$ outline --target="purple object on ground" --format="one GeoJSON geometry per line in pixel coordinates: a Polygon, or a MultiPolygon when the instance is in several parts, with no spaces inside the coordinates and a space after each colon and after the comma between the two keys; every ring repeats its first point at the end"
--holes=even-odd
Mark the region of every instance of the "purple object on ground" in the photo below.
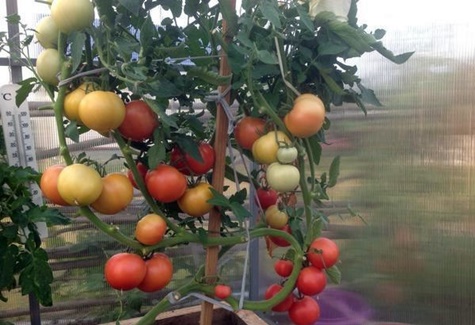
{"type": "Polygon", "coordinates": [[[322,293],[315,297],[320,306],[321,313],[320,318],[314,325],[362,325],[367,323],[370,319],[372,314],[372,310],[371,308],[362,296],[354,292],[336,288],[326,288],[322,293]]]}

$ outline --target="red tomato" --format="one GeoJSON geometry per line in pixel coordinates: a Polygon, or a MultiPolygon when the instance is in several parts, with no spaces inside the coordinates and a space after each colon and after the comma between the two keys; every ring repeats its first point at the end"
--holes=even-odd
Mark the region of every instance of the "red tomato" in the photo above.
{"type": "Polygon", "coordinates": [[[318,304],[311,296],[305,296],[301,299],[295,300],[288,312],[289,317],[294,324],[299,325],[312,325],[317,322],[320,317],[320,308],[318,304]]]}
{"type": "Polygon", "coordinates": [[[185,192],[187,188],[187,180],[185,176],[173,166],[163,164],[159,164],[156,168],[147,172],[145,180],[147,189],[151,196],[158,201],[164,203],[169,203],[178,200],[185,192]]]}
{"type": "Polygon", "coordinates": [[[258,202],[263,210],[265,210],[270,206],[276,204],[276,203],[278,199],[278,192],[270,188],[264,188],[260,187],[256,189],[256,194],[258,202]]]}
{"type": "Polygon", "coordinates": [[[278,259],[274,264],[274,269],[276,273],[280,276],[285,277],[287,277],[292,273],[294,264],[293,263],[291,260],[283,259],[278,259]]]}
{"type": "Polygon", "coordinates": [[[58,165],[53,165],[45,169],[42,174],[40,180],[40,188],[42,192],[43,196],[53,203],[59,205],[65,206],[69,205],[61,196],[58,190],[57,183],[58,177],[60,173],[66,166],[62,164],[56,164],[58,165]]]}
{"type": "Polygon", "coordinates": [[[219,299],[224,300],[230,296],[232,292],[232,290],[230,286],[222,284],[219,284],[214,287],[214,295],[219,299]]]}
{"type": "MultiPolygon", "coordinates": [[[[148,169],[146,165],[140,162],[137,162],[136,166],[139,173],[142,177],[143,182],[145,183],[145,177],[147,173],[148,169]]],[[[138,186],[133,175],[132,171],[130,169],[127,171],[127,175],[130,181],[134,187],[138,189],[138,186]]]]}
{"type": "Polygon", "coordinates": [[[142,282],[136,287],[140,290],[144,292],[152,292],[157,291],[165,287],[169,284],[172,279],[173,275],[173,265],[171,261],[166,254],[162,253],[154,253],[152,257],[145,261],[146,268],[146,272],[145,276],[142,282]]]}
{"type": "Polygon", "coordinates": [[[312,296],[321,293],[325,288],[327,283],[327,279],[324,271],[313,266],[309,266],[302,269],[299,274],[296,285],[298,289],[302,294],[312,296]]]}
{"type": "MultiPolygon", "coordinates": [[[[291,307],[294,301],[295,297],[293,293],[290,293],[286,298],[277,304],[273,307],[272,306],[272,311],[279,312],[288,311],[291,307]]],[[[269,300],[270,299],[278,293],[282,288],[283,287],[279,284],[271,284],[266,290],[264,296],[265,300],[269,300]]]]}
{"type": "MultiPolygon", "coordinates": [[[[269,239],[276,245],[280,247],[286,247],[291,246],[289,245],[291,244],[281,237],[275,236],[269,236],[269,239]]],[[[279,230],[285,231],[290,234],[291,234],[290,226],[288,224],[286,225],[279,230]]]]}
{"type": "Polygon", "coordinates": [[[130,290],[137,287],[143,280],[146,274],[147,269],[146,264],[142,258],[135,254],[123,252],[114,255],[105,263],[104,272],[105,278],[111,287],[118,290],[130,290]]]}
{"type": "Polygon", "coordinates": [[[307,252],[307,257],[311,264],[316,267],[322,269],[331,267],[337,263],[339,258],[339,249],[336,243],[332,240],[328,238],[324,237],[319,237],[314,240],[311,244],[307,252]]]}
{"type": "Polygon", "coordinates": [[[159,125],[158,116],[150,107],[147,103],[141,100],[133,100],[125,105],[126,110],[125,113],[125,117],[118,129],[122,136],[133,141],[143,141],[149,139],[153,134],[154,129],[159,125]]]}
{"type": "Polygon", "coordinates": [[[193,175],[197,176],[205,174],[213,168],[215,160],[215,152],[213,147],[209,143],[203,142],[199,142],[198,149],[202,160],[197,160],[187,153],[185,153],[177,146],[173,147],[171,151],[170,156],[171,165],[177,168],[181,172],[186,175],[193,175]]]}
{"type": "Polygon", "coordinates": [[[265,133],[266,120],[255,117],[246,116],[239,120],[236,124],[234,130],[234,134],[237,144],[244,149],[251,150],[253,143],[261,136],[265,133]]]}

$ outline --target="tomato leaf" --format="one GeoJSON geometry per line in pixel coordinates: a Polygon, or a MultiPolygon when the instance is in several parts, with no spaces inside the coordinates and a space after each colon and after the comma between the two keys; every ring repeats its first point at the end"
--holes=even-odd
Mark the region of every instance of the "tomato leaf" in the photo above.
{"type": "Polygon", "coordinates": [[[262,1],[260,7],[259,5],[259,9],[263,16],[277,28],[281,28],[280,16],[280,12],[278,8],[276,6],[277,2],[269,1],[262,1]]]}
{"type": "Polygon", "coordinates": [[[72,67],[72,71],[75,71],[81,63],[82,61],[83,50],[86,39],[86,37],[85,33],[79,32],[75,32],[70,35],[71,41],[71,51],[72,67]]]}
{"type": "Polygon", "coordinates": [[[325,269],[325,271],[328,277],[332,283],[336,284],[340,284],[341,282],[341,273],[339,269],[335,264],[334,266],[325,269]]]}
{"type": "Polygon", "coordinates": [[[210,188],[211,193],[212,191],[213,197],[214,198],[209,199],[207,202],[211,204],[216,206],[229,208],[230,206],[230,202],[227,197],[213,188],[210,188]]]}
{"type": "Polygon", "coordinates": [[[16,91],[15,102],[16,106],[19,107],[27,98],[32,91],[34,87],[37,83],[38,82],[36,78],[32,77],[33,78],[28,78],[18,82],[20,86],[20,88],[16,91]]]}
{"type": "Polygon", "coordinates": [[[336,185],[339,176],[340,170],[340,156],[336,156],[333,160],[330,167],[329,172],[329,179],[327,185],[328,187],[332,187],[336,185]]]}
{"type": "Polygon", "coordinates": [[[139,13],[142,6],[143,1],[141,0],[119,0],[119,3],[124,7],[131,13],[135,16],[137,16],[139,13]]]}
{"type": "Polygon", "coordinates": [[[230,205],[231,210],[234,214],[234,215],[238,220],[242,222],[247,218],[251,216],[250,212],[245,208],[243,207],[241,203],[237,202],[231,202],[230,205]]]}

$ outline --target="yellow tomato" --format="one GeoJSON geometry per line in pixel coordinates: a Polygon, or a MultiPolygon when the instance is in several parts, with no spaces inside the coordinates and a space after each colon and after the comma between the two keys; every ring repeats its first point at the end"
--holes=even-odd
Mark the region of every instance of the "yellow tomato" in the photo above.
{"type": "Polygon", "coordinates": [[[62,170],[58,177],[57,182],[58,191],[61,197],[70,205],[81,206],[89,205],[100,197],[103,187],[103,182],[99,173],[92,167],[80,163],[76,163],[67,166],[62,170]]]}
{"type": "Polygon", "coordinates": [[[118,128],[122,123],[125,117],[126,109],[123,101],[114,92],[97,90],[87,93],[81,100],[78,108],[79,118],[85,126],[102,134],[105,134],[114,129],[118,128]]]}
{"type": "Polygon", "coordinates": [[[252,150],[253,157],[256,162],[263,164],[270,164],[277,161],[277,153],[282,143],[290,144],[291,142],[287,135],[281,131],[271,131],[266,134],[260,137],[253,143],[252,150]]]}
{"type": "Polygon", "coordinates": [[[210,200],[213,196],[211,190],[212,186],[207,183],[199,183],[192,187],[188,188],[185,192],[177,201],[178,205],[183,212],[191,216],[195,217],[199,217],[211,211],[214,206],[206,201],[210,200]]]}
{"type": "Polygon", "coordinates": [[[76,121],[80,124],[82,124],[79,115],[79,106],[80,102],[84,97],[87,93],[94,90],[94,84],[89,82],[85,82],[77,88],[66,94],[64,101],[64,114],[67,119],[76,121]]]}
{"type": "Polygon", "coordinates": [[[129,179],[126,175],[118,173],[113,173],[107,175],[102,178],[103,185],[103,189],[99,197],[91,205],[91,207],[100,213],[110,215],[115,214],[125,209],[129,205],[133,198],[133,187],[129,179]]]}
{"type": "Polygon", "coordinates": [[[35,27],[35,36],[38,41],[43,48],[57,48],[57,44],[58,40],[59,30],[56,24],[51,16],[45,16],[39,21],[35,27]]]}
{"type": "Polygon", "coordinates": [[[80,31],[90,26],[94,19],[94,7],[90,0],[53,0],[51,7],[51,15],[59,29],[63,33],[68,34],[74,31],[80,31]]]}

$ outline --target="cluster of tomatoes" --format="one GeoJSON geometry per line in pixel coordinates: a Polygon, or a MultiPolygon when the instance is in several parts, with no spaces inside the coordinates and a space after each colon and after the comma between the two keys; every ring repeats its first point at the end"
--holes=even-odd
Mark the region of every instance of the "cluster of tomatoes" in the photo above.
{"type": "MultiPolygon", "coordinates": [[[[339,258],[339,249],[336,243],[331,239],[324,237],[317,237],[311,244],[306,255],[306,260],[298,275],[294,290],[282,301],[273,307],[271,311],[278,312],[287,312],[290,319],[295,325],[310,325],[315,323],[320,317],[320,308],[315,296],[323,292],[327,284],[327,277],[324,269],[331,267],[337,263],[339,258]]],[[[292,260],[280,259],[275,262],[274,267],[275,272],[285,281],[292,273],[294,266],[292,260]]],[[[270,299],[282,289],[282,283],[272,283],[266,290],[264,295],[265,299],[270,299]]]]}

